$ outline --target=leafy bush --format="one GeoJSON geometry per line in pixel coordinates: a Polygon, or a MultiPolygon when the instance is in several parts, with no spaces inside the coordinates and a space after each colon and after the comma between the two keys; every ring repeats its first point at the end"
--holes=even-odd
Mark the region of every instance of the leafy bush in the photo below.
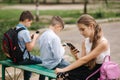
{"type": "Polygon", "coordinates": [[[99,18],[104,18],[104,13],[102,12],[96,12],[94,15],[94,17],[98,19],[99,18]]]}

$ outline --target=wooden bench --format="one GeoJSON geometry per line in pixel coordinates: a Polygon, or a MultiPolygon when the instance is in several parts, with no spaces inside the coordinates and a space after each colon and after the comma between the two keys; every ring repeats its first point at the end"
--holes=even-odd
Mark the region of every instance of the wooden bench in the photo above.
{"type": "Polygon", "coordinates": [[[8,67],[12,67],[24,70],[29,71],[35,73],[44,75],[48,77],[48,78],[52,78],[55,79],[56,77],[56,75],[53,70],[50,70],[41,66],[40,64],[28,65],[17,65],[11,62],[13,61],[10,60],[2,60],[4,61],[0,61],[0,63],[2,66],[2,80],[5,80],[5,69],[8,67]]]}

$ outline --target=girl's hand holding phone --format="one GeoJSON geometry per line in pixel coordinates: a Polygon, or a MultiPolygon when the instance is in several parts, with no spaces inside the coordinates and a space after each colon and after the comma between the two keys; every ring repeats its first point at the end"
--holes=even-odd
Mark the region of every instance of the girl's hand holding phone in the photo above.
{"type": "Polygon", "coordinates": [[[71,52],[73,56],[77,59],[78,59],[78,54],[77,53],[81,52],[79,50],[74,47],[76,46],[74,46],[70,43],[64,43],[63,46],[69,46],[71,52]]]}

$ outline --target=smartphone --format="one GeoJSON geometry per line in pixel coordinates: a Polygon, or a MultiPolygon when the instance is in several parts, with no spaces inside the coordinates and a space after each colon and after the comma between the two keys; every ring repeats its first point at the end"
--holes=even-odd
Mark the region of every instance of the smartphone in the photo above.
{"type": "Polygon", "coordinates": [[[67,44],[65,43],[63,43],[62,46],[67,46],[67,44]]]}
{"type": "MultiPolygon", "coordinates": [[[[66,43],[70,48],[71,50],[75,49],[75,45],[74,47],[71,43],[66,43]]],[[[77,49],[76,48],[77,52],[81,52],[77,49]]]]}
{"type": "Polygon", "coordinates": [[[71,43],[66,43],[72,50],[75,49],[75,45],[74,47],[71,43]]]}
{"type": "Polygon", "coordinates": [[[37,34],[41,32],[37,31],[36,31],[37,34]]]}
{"type": "MultiPolygon", "coordinates": [[[[41,32],[39,31],[34,32],[37,34],[38,34],[41,32]]],[[[32,34],[31,39],[33,39],[34,35],[35,34],[32,34]]]]}

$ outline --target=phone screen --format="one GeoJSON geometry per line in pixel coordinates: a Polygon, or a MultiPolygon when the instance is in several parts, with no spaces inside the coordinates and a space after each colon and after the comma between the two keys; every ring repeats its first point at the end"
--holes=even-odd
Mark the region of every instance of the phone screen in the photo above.
{"type": "Polygon", "coordinates": [[[75,48],[71,43],[67,43],[67,44],[71,49],[75,49],[75,48]]]}

